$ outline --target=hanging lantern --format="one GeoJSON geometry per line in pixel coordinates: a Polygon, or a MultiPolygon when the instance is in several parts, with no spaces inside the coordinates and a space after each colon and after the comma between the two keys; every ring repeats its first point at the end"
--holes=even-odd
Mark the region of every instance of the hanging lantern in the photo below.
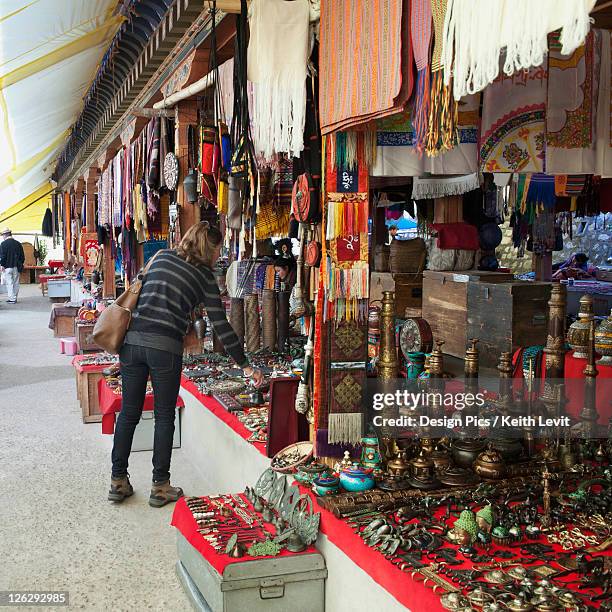
{"type": "Polygon", "coordinates": [[[197,179],[195,170],[191,169],[185,178],[183,182],[183,187],[185,195],[188,202],[192,203],[196,202],[198,198],[197,191],[197,179]]]}

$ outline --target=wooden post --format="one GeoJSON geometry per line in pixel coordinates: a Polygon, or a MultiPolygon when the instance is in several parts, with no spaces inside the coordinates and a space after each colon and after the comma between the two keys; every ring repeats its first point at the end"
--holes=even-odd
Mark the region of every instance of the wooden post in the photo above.
{"type": "Polygon", "coordinates": [[[64,237],[64,266],[67,266],[70,257],[71,247],[71,202],[70,193],[67,191],[63,193],[63,205],[64,237]]]}
{"type": "Polygon", "coordinates": [[[179,183],[177,189],[177,201],[180,206],[179,213],[179,218],[181,233],[183,236],[187,230],[200,220],[199,207],[195,204],[189,203],[185,196],[182,184],[189,171],[189,160],[188,129],[190,125],[198,126],[198,109],[196,101],[186,100],[177,105],[175,109],[175,155],[177,156],[179,164],[179,183]]]}
{"type": "Polygon", "coordinates": [[[97,222],[96,222],[95,199],[95,195],[97,191],[97,183],[100,171],[97,167],[93,166],[89,170],[85,177],[86,181],[86,229],[88,233],[92,233],[96,231],[97,222]]]}
{"type": "Polygon", "coordinates": [[[550,282],[552,279],[552,252],[547,252],[542,255],[533,255],[533,267],[535,274],[535,280],[538,281],[550,282]]]}

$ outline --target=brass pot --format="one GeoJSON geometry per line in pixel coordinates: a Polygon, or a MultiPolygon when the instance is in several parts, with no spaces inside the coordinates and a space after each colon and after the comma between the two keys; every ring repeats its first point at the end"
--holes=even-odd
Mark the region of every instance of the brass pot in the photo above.
{"type": "Polygon", "coordinates": [[[438,473],[438,478],[442,484],[452,487],[459,487],[468,486],[474,484],[477,480],[473,472],[470,470],[452,465],[438,473]]]}
{"type": "Polygon", "coordinates": [[[501,454],[503,459],[507,463],[512,463],[518,461],[523,451],[523,447],[520,439],[516,438],[502,437],[491,439],[490,446],[501,454]]]}
{"type": "Polygon", "coordinates": [[[474,462],[485,448],[486,444],[483,440],[473,439],[458,439],[453,441],[451,449],[453,461],[458,466],[468,469],[472,468],[474,462]]]}
{"type": "Polygon", "coordinates": [[[505,464],[502,456],[500,452],[492,448],[489,448],[478,456],[473,465],[474,472],[483,478],[489,480],[497,480],[504,477],[506,470],[505,464]]]}
{"type": "Polygon", "coordinates": [[[574,351],[574,357],[582,359],[587,359],[590,345],[590,332],[593,319],[593,298],[589,295],[585,295],[580,300],[580,306],[578,316],[578,320],[573,323],[569,328],[567,336],[568,342],[574,351]]]}

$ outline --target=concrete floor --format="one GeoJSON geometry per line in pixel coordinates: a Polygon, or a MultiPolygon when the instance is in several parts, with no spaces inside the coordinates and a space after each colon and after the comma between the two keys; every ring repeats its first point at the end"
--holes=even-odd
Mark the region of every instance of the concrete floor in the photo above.
{"type": "MultiPolygon", "coordinates": [[[[174,572],[176,557],[174,529],[169,526],[173,505],[160,509],[150,508],[147,502],[151,476],[151,452],[132,453],[129,470],[135,494],[122,504],[114,505],[105,500],[109,485],[112,436],[101,435],[101,424],[83,424],[76,398],[74,376],[69,357],[59,354],[59,342],[48,328],[50,301],[42,297],[37,286],[22,286],[18,305],[6,305],[6,294],[0,296],[0,487],[2,494],[0,510],[0,590],[69,590],[70,607],[91,610],[166,610],[179,611],[191,609],[174,572]]],[[[175,449],[173,456],[172,482],[184,488],[187,494],[205,493],[193,489],[194,471],[182,449],[175,449]]]]}

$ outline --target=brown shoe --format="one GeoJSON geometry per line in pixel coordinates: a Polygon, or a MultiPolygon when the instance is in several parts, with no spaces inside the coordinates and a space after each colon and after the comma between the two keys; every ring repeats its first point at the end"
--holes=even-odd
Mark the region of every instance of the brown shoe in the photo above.
{"type": "Polygon", "coordinates": [[[184,495],[183,490],[178,487],[174,487],[170,485],[170,481],[164,481],[166,482],[157,483],[153,482],[149,501],[149,505],[153,507],[161,507],[171,502],[175,502],[184,495]]]}
{"type": "Polygon", "coordinates": [[[131,496],[133,493],[133,488],[129,481],[127,474],[125,477],[117,478],[111,478],[111,487],[108,496],[108,500],[114,502],[122,502],[127,497],[131,496]]]}

